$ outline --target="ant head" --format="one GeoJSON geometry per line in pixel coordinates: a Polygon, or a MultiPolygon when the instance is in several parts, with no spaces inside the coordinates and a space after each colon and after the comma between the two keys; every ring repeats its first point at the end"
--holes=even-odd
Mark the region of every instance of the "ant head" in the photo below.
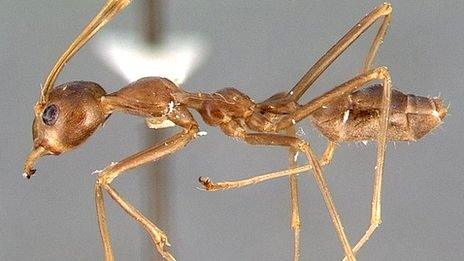
{"type": "Polygon", "coordinates": [[[25,164],[24,171],[25,177],[29,178],[35,171],[33,167],[35,161],[42,156],[50,154],[54,155],[58,155],[73,148],[82,143],[104,122],[107,116],[100,103],[100,99],[105,93],[104,89],[94,82],[77,81],[63,84],[51,90],[45,102],[39,102],[35,107],[35,117],[32,128],[34,145],[34,149],[30,154],[25,164]]]}
{"type": "Polygon", "coordinates": [[[57,155],[71,149],[85,141],[105,120],[108,114],[100,103],[100,98],[106,93],[97,83],[79,81],[67,83],[54,88],[56,79],[66,64],[96,33],[119,13],[130,4],[131,0],[118,0],[116,1],[108,1],[100,11],[69,46],[66,50],[58,59],[46,79],[42,88],[41,97],[35,108],[35,116],[33,127],[34,149],[29,155],[24,166],[24,176],[28,178],[35,172],[33,167],[36,160],[44,155],[51,154],[57,155]]]}

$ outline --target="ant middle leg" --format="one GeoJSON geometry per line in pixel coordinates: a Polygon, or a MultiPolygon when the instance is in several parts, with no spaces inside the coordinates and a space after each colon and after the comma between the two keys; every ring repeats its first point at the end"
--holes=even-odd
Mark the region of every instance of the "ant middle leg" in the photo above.
{"type": "MultiPolygon", "coordinates": [[[[345,233],[343,226],[334,204],[325,178],[321,167],[315,153],[313,151],[308,143],[298,138],[284,135],[263,133],[247,133],[238,123],[231,121],[221,126],[223,131],[228,135],[239,138],[252,145],[261,145],[282,146],[291,148],[295,150],[305,153],[310,164],[312,166],[313,174],[317,182],[319,188],[322,194],[338,236],[342,244],[345,254],[350,261],[355,261],[356,259],[345,233]]],[[[200,178],[200,181],[205,189],[211,191],[211,181],[207,178],[200,178]]]]}
{"type": "MultiPolygon", "coordinates": [[[[299,121],[307,117],[313,112],[321,107],[342,96],[361,88],[368,83],[375,80],[384,80],[384,94],[383,103],[390,103],[389,99],[391,91],[391,78],[388,69],[384,67],[378,67],[354,78],[334,88],[330,91],[320,97],[316,98],[300,108],[294,113],[282,118],[277,124],[276,129],[285,129],[294,125],[294,122],[299,121]]],[[[234,181],[213,183],[208,177],[200,177],[200,182],[208,185],[204,189],[212,191],[237,188],[254,184],[264,181],[285,176],[294,175],[311,169],[311,166],[302,166],[302,167],[269,173],[247,179],[234,181]]],[[[329,164],[332,158],[336,145],[336,141],[330,141],[320,162],[321,166],[329,164]]],[[[388,122],[389,105],[383,106],[384,109],[381,113],[381,121],[388,122]]],[[[235,136],[235,130],[224,130],[228,135],[235,136]]],[[[380,136],[383,136],[383,132],[387,130],[381,129],[380,136]]]]}
{"type": "MultiPolygon", "coordinates": [[[[266,181],[278,178],[295,175],[311,170],[312,168],[311,164],[307,164],[299,167],[293,166],[292,165],[289,169],[285,169],[280,171],[271,172],[249,178],[237,180],[220,182],[214,182],[208,177],[199,177],[199,180],[205,190],[210,191],[215,191],[233,189],[239,188],[260,183],[266,181]]],[[[322,157],[319,161],[321,167],[328,165],[331,161],[333,156],[335,147],[337,143],[329,141],[326,149],[322,157]]]]}
{"type": "Polygon", "coordinates": [[[341,241],[345,254],[350,261],[355,261],[356,259],[344,230],[341,220],[334,203],[326,180],[323,174],[323,172],[316,155],[310,147],[309,143],[297,138],[293,137],[271,134],[248,134],[243,138],[248,143],[256,145],[268,145],[289,146],[304,152],[312,167],[313,173],[319,188],[321,192],[335,228],[340,241],[341,241]]]}
{"type": "MultiPolygon", "coordinates": [[[[301,97],[312,85],[327,68],[354,42],[380,18],[384,18],[380,27],[372,43],[362,69],[362,73],[367,73],[373,63],[381,43],[382,43],[388,29],[391,18],[392,8],[391,3],[385,3],[369,13],[354,26],[312,66],[287,95],[284,95],[280,98],[297,102],[301,97]]],[[[288,174],[290,175],[299,173],[300,172],[285,173],[285,171],[277,172],[273,175],[270,173],[249,179],[233,182],[225,188],[232,188],[252,184],[273,178],[282,177],[278,174],[288,174]]],[[[336,143],[330,140],[321,161],[321,165],[326,165],[330,163],[333,155],[336,143]]]]}
{"type": "MultiPolygon", "coordinates": [[[[360,88],[369,82],[376,80],[383,80],[383,92],[379,123],[379,133],[377,137],[378,144],[377,151],[377,159],[375,171],[371,215],[371,222],[367,230],[362,238],[358,242],[353,250],[355,254],[368,240],[381,222],[381,188],[385,159],[387,136],[387,130],[390,112],[391,88],[392,88],[391,77],[387,68],[383,67],[379,67],[368,71],[342,84],[321,96],[304,105],[292,114],[278,123],[282,129],[295,122],[303,119],[319,108],[344,95],[346,95],[360,88]]],[[[331,147],[335,145],[331,142],[325,154],[325,159],[329,161],[334,152],[331,147]]]]}
{"type": "MultiPolygon", "coordinates": [[[[300,261],[300,239],[301,223],[299,203],[298,178],[296,175],[290,175],[289,178],[290,187],[291,205],[291,227],[294,233],[294,261],[300,261]]],[[[297,167],[297,159],[298,151],[294,148],[290,147],[289,150],[289,168],[292,169],[297,167]]],[[[288,136],[295,137],[296,135],[294,126],[292,126],[285,131],[288,136]]]]}

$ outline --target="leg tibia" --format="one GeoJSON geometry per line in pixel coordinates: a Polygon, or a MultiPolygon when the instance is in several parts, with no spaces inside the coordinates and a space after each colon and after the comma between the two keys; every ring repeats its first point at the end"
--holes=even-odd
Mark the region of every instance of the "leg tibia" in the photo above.
{"type": "MultiPolygon", "coordinates": [[[[291,206],[291,227],[294,232],[294,261],[299,261],[300,257],[300,239],[301,223],[299,205],[298,181],[297,176],[293,175],[289,177],[290,186],[291,206]]],[[[297,160],[296,156],[298,152],[293,148],[289,148],[289,168],[293,168],[297,167],[297,160]]],[[[287,135],[295,137],[296,133],[295,134],[295,129],[292,125],[287,131],[287,135]]]]}
{"type": "Polygon", "coordinates": [[[103,189],[110,195],[115,202],[135,220],[140,223],[150,236],[154,242],[155,246],[160,254],[165,260],[174,261],[174,257],[170,253],[165,250],[165,246],[169,246],[166,235],[155,225],[143,215],[139,211],[120,196],[110,185],[113,180],[121,174],[128,170],[132,169],[146,163],[155,161],[163,156],[170,154],[184,147],[190,141],[194,138],[198,130],[197,124],[192,124],[191,127],[159,144],[134,155],[106,168],[98,177],[95,186],[97,213],[105,254],[105,261],[114,261],[111,249],[111,244],[107,225],[103,195],[103,189]]]}

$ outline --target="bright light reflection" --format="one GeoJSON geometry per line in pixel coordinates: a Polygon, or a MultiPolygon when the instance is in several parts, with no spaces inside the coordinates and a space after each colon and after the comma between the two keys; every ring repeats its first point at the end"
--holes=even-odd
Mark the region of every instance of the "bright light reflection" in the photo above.
{"type": "Polygon", "coordinates": [[[131,82],[143,77],[150,76],[159,76],[167,78],[178,84],[183,83],[186,79],[201,63],[205,57],[207,52],[206,42],[199,37],[189,34],[168,34],[163,41],[156,45],[150,45],[144,41],[141,36],[133,34],[118,32],[107,32],[100,35],[96,40],[95,46],[98,55],[114,69],[131,82]]]}

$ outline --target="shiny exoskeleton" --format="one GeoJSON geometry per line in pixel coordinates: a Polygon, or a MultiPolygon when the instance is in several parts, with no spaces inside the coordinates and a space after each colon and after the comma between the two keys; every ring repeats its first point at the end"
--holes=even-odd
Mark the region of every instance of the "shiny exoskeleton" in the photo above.
{"type": "MultiPolygon", "coordinates": [[[[178,151],[201,134],[199,125],[192,115],[191,110],[196,110],[207,124],[218,127],[223,133],[253,145],[286,146],[290,153],[290,168],[282,174],[290,176],[292,211],[291,225],[294,232],[294,260],[299,260],[299,241],[300,225],[297,182],[294,174],[311,169],[322,195],[347,259],[355,261],[357,252],[367,241],[381,222],[381,188],[386,146],[388,140],[417,140],[442,123],[448,109],[440,98],[427,98],[404,93],[392,89],[392,80],[387,67],[372,67],[376,53],[384,37],[390,21],[392,7],[388,2],[378,7],[362,19],[323,56],[319,59],[289,92],[275,94],[263,102],[256,102],[237,89],[228,88],[212,93],[192,93],[185,91],[168,79],[157,77],[142,78],[115,92],[109,94],[97,83],[82,81],[69,82],[55,87],[57,76],[75,53],[102,27],[129,4],[131,0],[107,0],[106,4],[57,61],[43,85],[41,96],[34,109],[33,138],[34,146],[24,165],[24,176],[30,178],[36,171],[34,167],[36,161],[43,155],[57,155],[70,150],[81,144],[89,137],[115,112],[123,112],[146,118],[149,128],[180,127],[181,131],[166,140],[111,165],[99,172],[95,185],[95,199],[100,232],[106,261],[114,261],[103,195],[104,191],[125,211],[145,229],[163,258],[171,261],[176,260],[166,248],[169,244],[165,233],[121,196],[113,187],[112,181],[126,171],[157,160],[166,155],[178,151]],[[337,142],[359,141],[376,140],[378,144],[375,172],[370,226],[353,248],[350,244],[332,198],[322,167],[330,162],[337,142]],[[324,71],[362,34],[379,19],[383,21],[372,44],[361,73],[318,97],[304,104],[298,102],[301,97],[324,71]],[[295,135],[294,125],[307,118],[313,119],[314,124],[329,141],[326,151],[321,158],[316,155],[308,142],[295,135]],[[298,152],[304,153],[309,165],[296,168],[296,157],[298,152]],[[383,83],[373,85],[377,80],[383,83]]],[[[203,188],[210,191],[235,188],[282,176],[276,172],[241,181],[213,183],[209,178],[199,178],[203,188]]]]}
{"type": "MultiPolygon", "coordinates": [[[[47,106],[43,106],[45,111],[52,106],[58,110],[54,124],[50,125],[43,119],[35,120],[33,128],[34,143],[36,148],[40,148],[50,154],[57,155],[82,143],[115,111],[124,111],[131,114],[146,117],[149,122],[157,120],[161,123],[169,121],[178,126],[197,129],[198,125],[189,111],[193,109],[199,112],[206,124],[219,127],[226,135],[241,138],[250,138],[246,135],[251,132],[277,133],[300,120],[295,115],[305,107],[293,102],[282,103],[286,98],[275,98],[284,94],[278,94],[261,103],[257,103],[245,94],[233,88],[228,88],[212,93],[188,93],[166,78],[147,77],[132,83],[116,92],[108,94],[97,83],[81,81],[67,83],[53,89],[47,106]]],[[[315,126],[330,140],[339,142],[346,141],[360,141],[376,139],[379,128],[380,107],[383,87],[379,85],[372,85],[322,106],[310,114],[315,126]]],[[[447,112],[442,99],[423,97],[392,90],[391,113],[389,119],[388,140],[414,141],[425,135],[441,123],[447,112]]]]}
{"type": "MultiPolygon", "coordinates": [[[[84,142],[113,112],[120,111],[147,118],[147,122],[157,122],[161,126],[180,126],[194,137],[198,131],[198,125],[189,110],[196,110],[207,124],[219,127],[226,135],[240,138],[252,144],[284,145],[291,138],[277,139],[268,139],[273,136],[262,135],[259,133],[277,133],[303,119],[310,115],[316,127],[330,140],[339,142],[346,141],[372,140],[377,138],[383,85],[373,85],[343,96],[312,111],[304,117],[298,116],[307,108],[289,99],[285,93],[276,94],[263,102],[257,103],[245,94],[233,88],[228,88],[212,93],[190,93],[183,90],[168,79],[156,77],[147,77],[132,83],[116,92],[108,94],[97,83],[82,81],[71,82],[58,86],[51,91],[48,102],[39,106],[43,110],[34,121],[33,128],[34,150],[27,161],[25,171],[28,178],[36,172],[32,165],[38,157],[48,154],[58,155],[84,142]],[[54,112],[51,120],[49,113],[52,107],[54,112]]],[[[440,124],[448,111],[441,98],[429,98],[406,94],[392,89],[391,114],[389,118],[388,140],[416,140],[423,136],[440,124]]],[[[317,103],[318,97],[307,104],[317,103]]]]}
{"type": "MultiPolygon", "coordinates": [[[[360,141],[375,140],[379,132],[379,120],[381,107],[382,85],[374,85],[362,89],[339,99],[315,111],[311,116],[316,127],[329,139],[336,142],[353,141],[360,141]]],[[[392,92],[389,121],[387,132],[388,140],[395,141],[416,141],[428,133],[437,126],[441,124],[447,113],[447,107],[444,105],[443,100],[437,97],[433,98],[423,97],[410,94],[405,94],[400,91],[393,89],[392,92]]]]}

